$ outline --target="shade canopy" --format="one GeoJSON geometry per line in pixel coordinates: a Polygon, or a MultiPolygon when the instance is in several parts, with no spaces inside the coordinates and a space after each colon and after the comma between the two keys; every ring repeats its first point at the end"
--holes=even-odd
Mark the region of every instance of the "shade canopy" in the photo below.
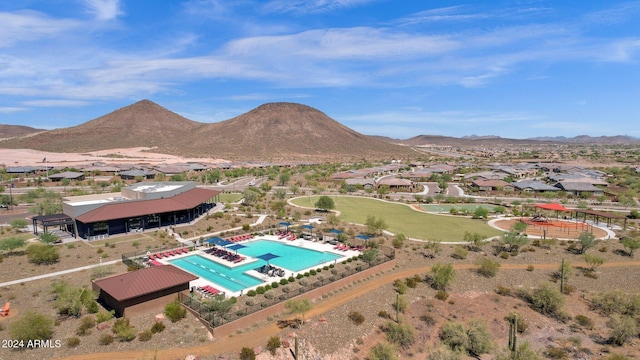
{"type": "Polygon", "coordinates": [[[280,257],[278,256],[280,255],[276,255],[271,253],[267,253],[256,257],[263,260],[268,261],[272,259],[280,257]]]}
{"type": "Polygon", "coordinates": [[[355,238],[359,238],[360,239],[365,240],[365,241],[370,239],[370,236],[362,234],[358,234],[360,235],[356,235],[355,238]]]}
{"type": "Polygon", "coordinates": [[[205,242],[211,244],[217,245],[220,246],[224,246],[232,244],[234,244],[234,243],[228,240],[218,237],[211,237],[213,238],[206,239],[205,242]]]}
{"type": "Polygon", "coordinates": [[[291,225],[291,223],[287,222],[280,222],[279,224],[280,226],[284,226],[287,227],[291,225]]]}
{"type": "Polygon", "coordinates": [[[227,249],[236,250],[243,248],[247,247],[246,246],[241,244],[233,244],[235,245],[228,246],[227,249]]]}
{"type": "Polygon", "coordinates": [[[309,229],[309,230],[314,228],[314,226],[310,225],[304,225],[300,227],[304,229],[309,229]]]}
{"type": "Polygon", "coordinates": [[[333,229],[329,230],[330,233],[337,234],[341,234],[342,232],[341,230],[333,229]]]}
{"type": "Polygon", "coordinates": [[[565,211],[571,211],[560,204],[556,203],[550,203],[548,204],[536,204],[535,206],[538,208],[546,210],[565,211]]]}

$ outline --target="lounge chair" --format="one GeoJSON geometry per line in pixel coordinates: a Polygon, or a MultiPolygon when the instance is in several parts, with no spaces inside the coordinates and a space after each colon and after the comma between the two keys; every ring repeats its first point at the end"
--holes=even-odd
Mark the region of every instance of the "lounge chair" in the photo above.
{"type": "Polygon", "coordinates": [[[170,257],[171,256],[168,251],[166,251],[163,253],[164,257],[170,257]]]}
{"type": "Polygon", "coordinates": [[[155,258],[155,254],[150,254],[149,257],[150,260],[155,260],[156,256],[155,258]]]}
{"type": "Polygon", "coordinates": [[[188,253],[189,251],[186,247],[182,249],[183,253],[188,253]]]}
{"type": "Polygon", "coordinates": [[[163,258],[163,254],[162,253],[158,253],[156,254],[155,255],[157,259],[163,258]]]}
{"type": "Polygon", "coordinates": [[[8,316],[10,308],[10,302],[6,302],[5,306],[0,310],[0,316],[4,317],[8,316]]]}
{"type": "Polygon", "coordinates": [[[177,253],[173,250],[172,250],[168,253],[172,256],[175,256],[176,254],[177,253]]]}

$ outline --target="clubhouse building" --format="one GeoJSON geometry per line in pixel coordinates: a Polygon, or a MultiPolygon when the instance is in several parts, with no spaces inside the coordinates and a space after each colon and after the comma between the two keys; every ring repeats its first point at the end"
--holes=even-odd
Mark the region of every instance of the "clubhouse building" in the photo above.
{"type": "Polygon", "coordinates": [[[111,235],[142,231],[148,229],[172,226],[189,222],[206,213],[216,205],[220,191],[196,187],[196,182],[141,182],[121,189],[121,193],[96,194],[83,196],[67,197],[63,199],[63,214],[37,216],[33,217],[34,232],[37,232],[37,225],[41,225],[46,233],[49,226],[56,226],[86,240],[92,240],[106,238],[111,235]]]}

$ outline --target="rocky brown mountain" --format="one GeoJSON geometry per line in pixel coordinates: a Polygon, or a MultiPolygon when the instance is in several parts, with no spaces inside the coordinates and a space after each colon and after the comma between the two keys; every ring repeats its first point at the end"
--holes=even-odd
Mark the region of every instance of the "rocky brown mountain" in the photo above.
{"type": "Polygon", "coordinates": [[[339,123],[317,109],[304,105],[292,103],[269,103],[234,118],[222,122],[207,124],[193,121],[176,114],[149,100],[143,100],[80,125],[1,140],[0,148],[24,148],[54,152],[85,152],[117,148],[140,147],[150,147],[161,153],[183,156],[208,158],[212,157],[241,160],[300,160],[307,159],[333,161],[367,158],[387,158],[405,155],[411,152],[409,148],[389,143],[359,133],[339,123]]]}

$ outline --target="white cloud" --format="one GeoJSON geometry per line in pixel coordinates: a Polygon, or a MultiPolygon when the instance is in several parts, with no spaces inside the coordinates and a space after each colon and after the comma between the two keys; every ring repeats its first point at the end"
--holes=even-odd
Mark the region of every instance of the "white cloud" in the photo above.
{"type": "Polygon", "coordinates": [[[321,13],[355,7],[369,3],[376,0],[273,0],[265,4],[263,8],[266,13],[291,13],[298,14],[321,13]]]}
{"type": "Polygon", "coordinates": [[[115,19],[123,13],[121,12],[119,0],[82,0],[88,12],[95,16],[96,19],[102,21],[106,21],[115,19]]]}
{"type": "Polygon", "coordinates": [[[47,38],[55,38],[61,33],[77,26],[78,22],[73,20],[52,18],[37,11],[25,10],[13,12],[0,12],[0,47],[8,47],[22,42],[31,41],[47,38]]]}
{"type": "Polygon", "coordinates": [[[5,114],[10,114],[27,110],[26,108],[16,107],[0,107],[0,113],[5,114]]]}
{"type": "Polygon", "coordinates": [[[45,100],[34,100],[24,101],[21,103],[27,106],[48,107],[72,107],[85,106],[91,104],[85,101],[71,100],[49,99],[45,100]]]}

